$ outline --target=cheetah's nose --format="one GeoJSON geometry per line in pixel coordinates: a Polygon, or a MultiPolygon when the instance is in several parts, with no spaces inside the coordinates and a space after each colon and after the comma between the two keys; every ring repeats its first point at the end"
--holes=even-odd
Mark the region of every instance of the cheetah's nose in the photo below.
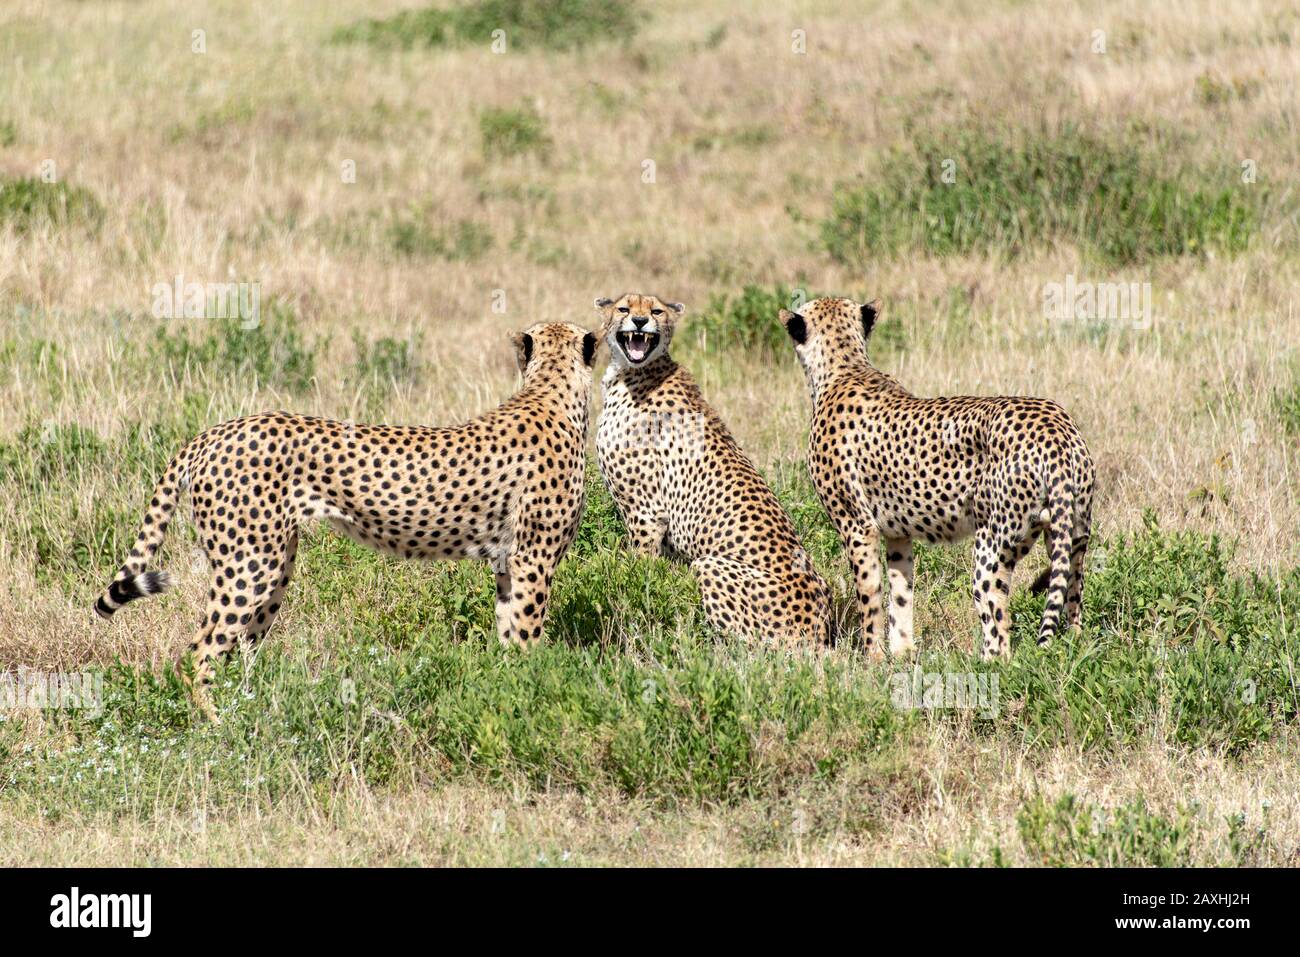
{"type": "Polygon", "coordinates": [[[648,317],[638,316],[634,316],[631,321],[636,328],[639,329],[643,328],[648,322],[648,317]]]}

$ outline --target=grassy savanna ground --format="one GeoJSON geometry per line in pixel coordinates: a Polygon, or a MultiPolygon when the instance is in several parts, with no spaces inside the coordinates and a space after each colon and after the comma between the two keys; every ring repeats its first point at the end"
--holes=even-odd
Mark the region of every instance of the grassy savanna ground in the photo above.
{"type": "MultiPolygon", "coordinates": [[[[18,2],[0,13],[0,523],[0,667],[107,671],[104,713],[0,713],[0,863],[435,863],[1292,864],[1300,853],[1297,655],[1300,650],[1300,331],[1296,208],[1300,21],[1291,4],[750,3],[569,4],[558,19],[495,0],[470,13],[389,19],[415,3],[18,2]],[[1010,666],[977,663],[966,547],[923,549],[917,583],[924,669],[997,675],[999,713],[894,708],[888,675],[849,646],[817,658],[746,646],[708,633],[687,571],[626,556],[609,502],[594,483],[587,523],[558,580],[547,646],[524,659],[495,647],[489,574],[475,565],[401,566],[313,530],[273,641],[222,674],[219,730],[196,725],[168,668],[195,622],[205,573],[183,522],[161,557],[182,587],[100,624],[89,608],[127,551],[160,466],[196,430],[237,414],[281,407],[356,420],[451,423],[493,406],[517,384],[506,334],[540,318],[595,323],[593,297],[646,289],[688,304],[678,352],[789,505],[850,626],[846,563],[802,470],[808,408],[801,375],[775,324],[775,309],[793,289],[885,299],[873,357],[917,393],[1035,393],[1062,401],[1088,437],[1100,473],[1084,630],[1042,651],[1022,642],[1010,666]],[[153,286],[176,278],[260,283],[262,324],[152,318],[153,286]],[[1066,280],[1151,283],[1153,322],[1045,319],[1044,286],[1066,280]],[[500,20],[509,49],[498,55],[481,29],[500,20]]],[[[1042,600],[1016,594],[1017,637],[1032,636],[1042,600]]]]}

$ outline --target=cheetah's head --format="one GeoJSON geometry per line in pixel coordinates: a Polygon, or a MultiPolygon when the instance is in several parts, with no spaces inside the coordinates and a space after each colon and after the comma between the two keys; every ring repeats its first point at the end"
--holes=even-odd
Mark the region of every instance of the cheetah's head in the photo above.
{"type": "Polygon", "coordinates": [[[590,383],[591,370],[599,340],[596,334],[572,323],[553,322],[535,324],[513,335],[511,339],[516,355],[516,360],[526,385],[545,375],[557,373],[567,379],[572,376],[590,383]]]}
{"type": "Polygon", "coordinates": [[[594,302],[603,319],[602,333],[610,350],[611,361],[614,365],[626,368],[638,367],[667,352],[677,321],[685,310],[681,303],[665,302],[653,295],[625,294],[615,300],[600,298],[594,302]]]}
{"type": "Polygon", "coordinates": [[[792,339],[797,356],[811,380],[818,379],[832,368],[848,363],[858,363],[866,359],[867,343],[881,310],[881,301],[877,299],[865,304],[843,298],[820,298],[805,304],[796,311],[780,309],[780,319],[792,339]]]}

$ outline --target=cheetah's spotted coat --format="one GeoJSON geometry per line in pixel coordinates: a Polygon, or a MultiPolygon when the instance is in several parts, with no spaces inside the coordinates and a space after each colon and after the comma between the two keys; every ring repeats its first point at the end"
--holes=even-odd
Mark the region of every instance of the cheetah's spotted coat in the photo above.
{"type": "Polygon", "coordinates": [[[642,554],[669,554],[683,557],[695,572],[707,617],[718,629],[751,637],[824,643],[831,639],[829,589],[815,570],[780,502],[712,407],[704,400],[694,379],[667,352],[682,305],[665,303],[653,296],[629,294],[617,300],[597,299],[611,358],[603,383],[604,405],[596,431],[599,468],[625,521],[632,546],[642,554]]]}
{"type": "Polygon", "coordinates": [[[1063,608],[1071,626],[1079,622],[1086,550],[1089,540],[1094,467],[1083,439],[1065,410],[1050,400],[1025,397],[915,397],[869,363],[866,346],[879,310],[879,301],[864,305],[845,299],[817,299],[796,312],[780,311],[805,372],[813,406],[808,465],[820,498],[842,538],[854,570],[865,641],[874,657],[880,655],[884,621],[879,543],[884,537],[891,597],[887,626],[891,653],[902,654],[913,649],[913,539],[950,542],[975,534],[974,602],[982,625],[984,657],[1010,655],[1008,602],[1012,572],[1041,533],[1050,556],[1046,605],[1037,639],[1044,644],[1056,630],[1063,608]]]}
{"type": "Polygon", "coordinates": [[[183,488],[189,488],[195,525],[213,573],[202,620],[189,645],[196,703],[215,720],[208,692],[214,659],[229,654],[238,642],[254,646],[272,626],[292,574],[301,523],[326,518],[340,533],[383,552],[409,559],[484,559],[496,569],[498,635],[502,643],[524,646],[540,638],[555,567],[576,534],[584,499],[585,444],[596,337],[573,324],[536,324],[513,338],[523,387],[500,407],[461,426],[449,428],[355,425],[281,411],[235,419],[207,430],[184,447],[162,475],[129,558],[95,606],[105,619],[130,600],[163,590],[170,582],[165,573],[144,571],[160,545],[183,488]]]}

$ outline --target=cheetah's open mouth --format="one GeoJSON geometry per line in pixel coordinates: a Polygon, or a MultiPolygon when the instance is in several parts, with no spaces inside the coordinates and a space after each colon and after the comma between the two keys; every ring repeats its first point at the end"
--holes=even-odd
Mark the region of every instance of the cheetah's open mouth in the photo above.
{"type": "Polygon", "coordinates": [[[657,346],[660,338],[659,334],[633,331],[618,331],[615,338],[631,364],[638,364],[644,361],[647,357],[657,346]]]}

